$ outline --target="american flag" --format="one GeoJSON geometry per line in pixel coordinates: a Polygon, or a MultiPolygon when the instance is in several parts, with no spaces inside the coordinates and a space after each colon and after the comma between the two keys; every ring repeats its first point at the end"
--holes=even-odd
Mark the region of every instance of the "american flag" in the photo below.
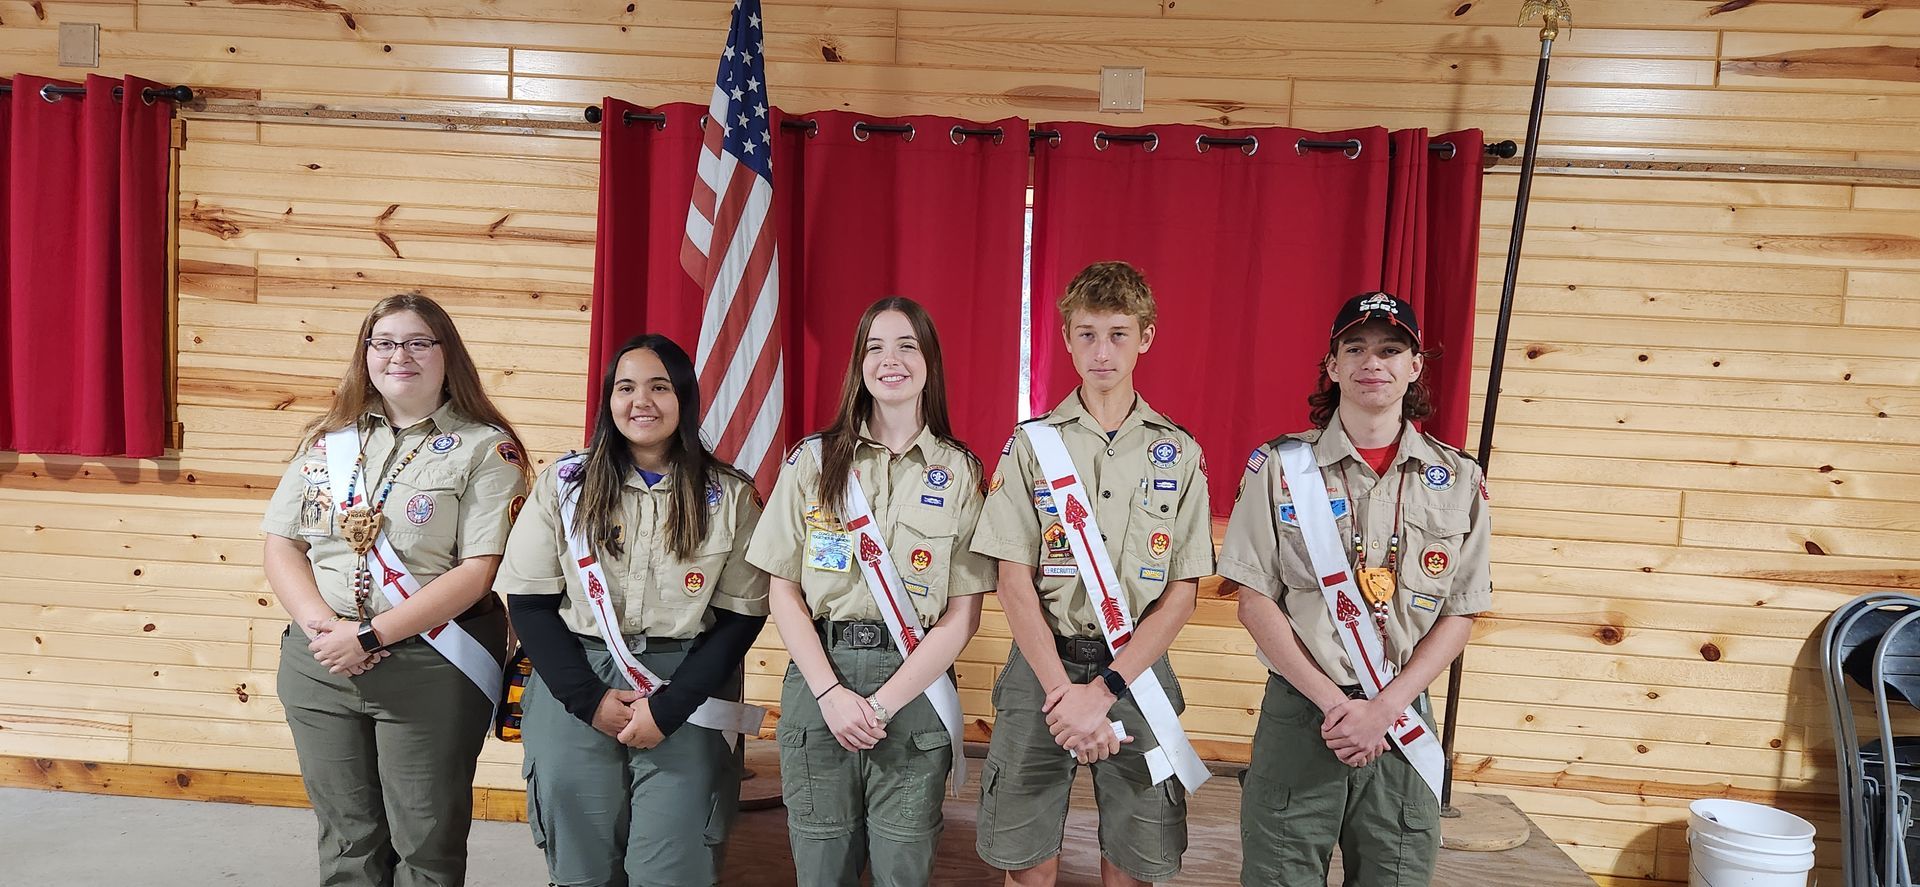
{"type": "Polygon", "coordinates": [[[759,0],[736,0],[708,111],[681,257],[683,267],[701,287],[706,300],[695,360],[705,407],[701,431],[718,456],[756,476],[767,489],[778,468],[778,440],[783,414],[783,361],[777,319],[779,303],[775,227],[772,215],[772,117],[767,95],[759,0]]]}

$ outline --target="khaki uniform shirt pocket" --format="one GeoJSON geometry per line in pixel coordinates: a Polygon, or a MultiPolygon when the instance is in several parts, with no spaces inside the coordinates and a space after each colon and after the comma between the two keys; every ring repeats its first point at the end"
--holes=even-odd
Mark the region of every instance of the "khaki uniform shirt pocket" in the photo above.
{"type": "Polygon", "coordinates": [[[930,626],[945,614],[948,586],[959,531],[958,509],[915,505],[901,510],[893,537],[894,560],[923,627],[930,626]]]}

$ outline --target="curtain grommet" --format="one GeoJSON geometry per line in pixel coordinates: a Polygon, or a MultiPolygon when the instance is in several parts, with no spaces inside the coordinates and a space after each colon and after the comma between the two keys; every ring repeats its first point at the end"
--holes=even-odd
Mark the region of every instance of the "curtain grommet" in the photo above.
{"type": "Polygon", "coordinates": [[[1197,153],[1203,154],[1208,153],[1210,149],[1206,134],[1202,134],[1196,137],[1195,145],[1197,153]]]}
{"type": "Polygon", "coordinates": [[[1149,133],[1149,140],[1145,145],[1145,151],[1152,154],[1157,148],[1159,139],[1157,133],[1149,133]]]}
{"type": "Polygon", "coordinates": [[[148,106],[152,106],[156,103],[157,99],[152,88],[143,88],[141,91],[141,98],[144,104],[148,106]]]}
{"type": "Polygon", "coordinates": [[[1300,156],[1305,156],[1307,153],[1307,149],[1305,146],[1306,139],[1303,137],[1297,139],[1295,145],[1296,154],[1300,156]]]}
{"type": "Polygon", "coordinates": [[[852,126],[852,132],[854,139],[858,142],[866,142],[871,137],[863,121],[856,121],[852,126]]]}
{"type": "Polygon", "coordinates": [[[1358,139],[1351,139],[1349,142],[1350,147],[1342,152],[1348,159],[1353,160],[1357,159],[1362,155],[1364,144],[1358,139]]]}
{"type": "Polygon", "coordinates": [[[960,131],[961,127],[957,124],[951,128],[949,135],[951,143],[955,145],[962,145],[968,137],[960,131]]]}
{"type": "Polygon", "coordinates": [[[1449,141],[1441,143],[1445,150],[1441,154],[1440,160],[1452,160],[1458,153],[1457,147],[1454,142],[1449,141]]]}
{"type": "Polygon", "coordinates": [[[57,103],[60,99],[60,95],[53,91],[53,84],[49,83],[44,85],[39,91],[40,98],[49,103],[57,103]]]}
{"type": "Polygon", "coordinates": [[[1251,140],[1249,144],[1241,147],[1242,152],[1244,156],[1252,156],[1258,151],[1260,144],[1257,135],[1248,134],[1247,138],[1251,140]]]}

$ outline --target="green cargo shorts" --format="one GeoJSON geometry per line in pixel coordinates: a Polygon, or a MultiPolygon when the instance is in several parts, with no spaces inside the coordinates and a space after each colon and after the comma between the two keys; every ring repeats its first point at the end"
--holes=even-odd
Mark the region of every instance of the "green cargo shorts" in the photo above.
{"type": "MultiPolygon", "coordinates": [[[[873,749],[855,752],[843,748],[829,731],[811,689],[796,667],[790,665],[784,680],[780,721],[777,727],[784,798],[789,820],[789,836],[799,885],[859,885],[862,868],[870,868],[874,887],[926,885],[932,876],[936,845],[944,824],[942,805],[955,749],[932,704],[922,694],[896,713],[886,728],[886,737],[873,749]]],[[[880,648],[854,649],[826,641],[827,654],[841,682],[863,697],[876,692],[903,662],[889,639],[880,648]]]]}
{"type": "MultiPolygon", "coordinates": [[[[543,683],[536,666],[523,698],[523,774],[527,781],[527,817],[537,845],[544,851],[552,882],[561,887],[710,887],[717,882],[723,845],[738,806],[740,751],[729,748],[719,732],[685,723],[653,749],[630,749],[569,714],[543,683]]],[[[691,640],[653,640],[639,660],[657,675],[670,679],[691,646],[691,640]]],[[[614,687],[628,687],[602,641],[580,638],[590,664],[600,680],[614,687]]],[[[738,675],[722,693],[738,699],[738,675]]]]}
{"type": "MultiPolygon", "coordinates": [[[[1241,818],[1243,860],[1241,883],[1247,887],[1281,884],[1327,884],[1331,853],[1338,845],[1349,887],[1425,887],[1431,881],[1440,844],[1439,805],[1433,793],[1406,757],[1395,747],[1365,767],[1354,768],[1340,762],[1321,738],[1322,711],[1282,679],[1270,674],[1252,748],[1250,768],[1244,773],[1241,818]]],[[[1423,702],[1419,709],[1432,730],[1432,719],[1423,702]]]]}
{"type": "MultiPolygon", "coordinates": [[[[1037,865],[1060,853],[1071,787],[1080,765],[1054,741],[1041,708],[1047,695],[1016,645],[994,690],[995,723],[981,780],[977,849],[983,860],[1002,870],[1021,870],[1037,865]]],[[[1102,856],[1131,877],[1147,881],[1165,881],[1179,874],[1187,840],[1185,789],[1175,777],[1153,785],[1143,754],[1159,745],[1130,694],[1114,703],[1109,718],[1122,721],[1134,741],[1109,759],[1090,765],[1099,820],[1099,839],[1102,856]]],[[[1177,713],[1185,708],[1181,689],[1165,657],[1152,666],[1177,713]]],[[[1102,665],[1063,662],[1070,680],[1083,684],[1097,677],[1102,665]]]]}

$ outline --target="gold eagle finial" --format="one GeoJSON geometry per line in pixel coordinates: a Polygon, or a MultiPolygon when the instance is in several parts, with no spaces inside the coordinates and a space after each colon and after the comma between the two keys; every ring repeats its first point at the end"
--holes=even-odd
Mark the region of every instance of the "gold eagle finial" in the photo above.
{"type": "Polygon", "coordinates": [[[1571,12],[1568,0],[1524,0],[1518,24],[1525,25],[1538,15],[1543,18],[1541,41],[1551,41],[1557,39],[1562,24],[1571,30],[1571,12]]]}

